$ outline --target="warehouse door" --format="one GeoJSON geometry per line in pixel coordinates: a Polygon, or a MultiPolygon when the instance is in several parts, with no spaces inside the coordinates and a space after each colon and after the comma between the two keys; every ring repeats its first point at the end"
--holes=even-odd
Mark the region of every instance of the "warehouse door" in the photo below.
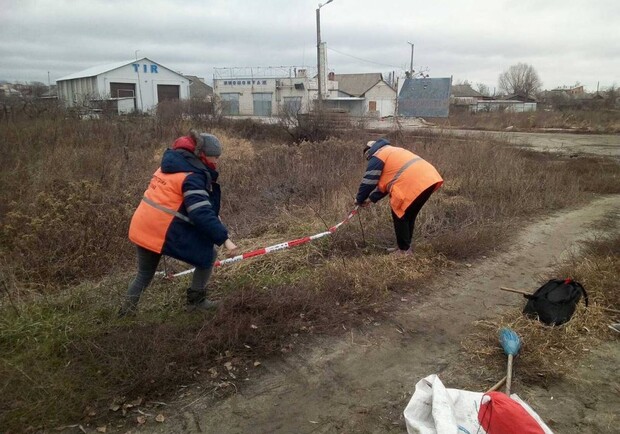
{"type": "Polygon", "coordinates": [[[253,93],[253,114],[256,116],[271,116],[272,112],[272,93],[253,93]]]}
{"type": "Polygon", "coordinates": [[[221,106],[223,115],[239,115],[239,93],[221,93],[221,106]]]}
{"type": "Polygon", "coordinates": [[[126,83],[110,82],[110,98],[133,98],[134,111],[137,107],[135,93],[135,87],[136,87],[135,83],[126,83]]]}
{"type": "Polygon", "coordinates": [[[165,100],[180,100],[180,85],[157,85],[158,102],[161,102],[165,100]]]}

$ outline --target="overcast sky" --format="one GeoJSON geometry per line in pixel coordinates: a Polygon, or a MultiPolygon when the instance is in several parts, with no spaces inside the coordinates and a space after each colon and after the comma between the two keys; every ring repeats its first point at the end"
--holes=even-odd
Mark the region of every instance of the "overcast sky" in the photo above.
{"type": "MultiPolygon", "coordinates": [[[[328,47],[328,69],[339,73],[404,71],[409,68],[411,47],[408,42],[414,43],[414,70],[426,69],[431,77],[454,77],[455,81],[482,82],[494,90],[500,73],[519,61],[530,64],[537,70],[545,88],[582,83],[590,90],[620,84],[620,0],[395,0],[389,1],[336,0],[321,8],[321,34],[328,47]]],[[[133,59],[138,49],[138,57],[147,57],[175,71],[213,79],[213,67],[300,66],[316,67],[316,10],[319,2],[310,0],[0,0],[0,80],[48,82],[48,72],[52,82],[61,77],[93,66],[133,59]]]]}

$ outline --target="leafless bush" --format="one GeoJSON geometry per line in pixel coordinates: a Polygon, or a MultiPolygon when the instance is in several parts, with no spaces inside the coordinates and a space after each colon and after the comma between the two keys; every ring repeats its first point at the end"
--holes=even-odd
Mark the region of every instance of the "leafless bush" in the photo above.
{"type": "Polygon", "coordinates": [[[533,112],[518,113],[510,112],[479,112],[475,113],[467,112],[459,112],[451,113],[448,119],[432,119],[435,124],[470,129],[495,130],[502,130],[512,125],[516,131],[528,131],[555,128],[571,130],[578,132],[607,133],[615,133],[620,132],[620,111],[607,109],[593,110],[579,110],[573,109],[558,111],[550,111],[540,110],[533,112]]]}
{"type": "MultiPolygon", "coordinates": [[[[166,147],[187,130],[187,121],[178,124],[178,130],[162,130],[146,117],[122,122],[112,120],[45,122],[25,124],[26,128],[2,128],[2,152],[8,165],[15,168],[0,175],[0,184],[5,200],[0,203],[0,218],[3,223],[3,252],[14,260],[17,269],[29,269],[22,276],[43,284],[74,281],[86,276],[99,276],[119,261],[119,250],[132,257],[126,238],[126,227],[131,213],[166,147]],[[116,217],[104,218],[104,210],[116,217]],[[90,254],[88,245],[96,247],[90,254]]],[[[619,190],[617,163],[593,159],[559,161],[547,156],[511,149],[492,143],[466,143],[431,135],[422,139],[400,132],[395,143],[409,148],[435,164],[446,180],[445,186],[433,198],[422,213],[418,227],[419,235],[434,244],[437,250],[457,258],[480,252],[493,243],[492,230],[502,233],[514,218],[555,209],[585,199],[589,192],[615,193],[619,190]]],[[[354,197],[365,163],[359,150],[362,139],[332,139],[318,143],[304,142],[295,147],[287,146],[281,129],[245,120],[208,128],[220,136],[227,149],[221,162],[221,180],[224,190],[223,217],[238,237],[253,236],[270,227],[287,212],[310,213],[313,219],[336,220],[347,212],[354,197]]],[[[377,231],[368,231],[365,237],[377,244],[391,244],[389,219],[376,215],[377,231]]]]}
{"type": "MultiPolygon", "coordinates": [[[[445,184],[424,207],[416,226],[416,258],[399,261],[382,254],[395,240],[386,202],[370,208],[326,240],[280,254],[253,259],[214,274],[213,293],[224,305],[214,316],[188,318],[178,315],[187,281],[157,282],[147,291],[140,315],[128,323],[113,321],[117,300],[126,289],[127,276],[116,271],[133,271],[135,257],[126,235],[129,219],[166,147],[191,125],[215,133],[226,147],[220,163],[223,192],[222,218],[244,251],[318,232],[341,220],[350,210],[365,164],[359,148],[368,138],[366,133],[348,129],[346,137],[290,146],[281,128],[248,121],[193,121],[178,115],[184,111],[171,108],[161,120],[142,117],[89,120],[66,118],[57,121],[46,119],[0,124],[0,152],[8,169],[0,173],[0,261],[0,349],[6,361],[0,365],[0,424],[20,432],[30,423],[43,424],[53,419],[79,418],[85,405],[92,402],[106,409],[113,397],[124,392],[139,394],[166,392],[178,382],[193,381],[201,373],[230,361],[240,368],[255,355],[290,350],[298,335],[332,331],[339,327],[372,322],[386,311],[391,291],[401,292],[448,262],[444,258],[463,258],[489,251],[508,239],[523,219],[587,200],[593,192],[620,193],[618,163],[582,158],[577,171],[573,161],[508,148],[490,140],[474,143],[427,133],[393,132],[388,138],[431,161],[444,176],[445,184]],[[42,297],[20,288],[36,286],[42,297]]],[[[217,371],[215,382],[228,372],[217,371]]]]}

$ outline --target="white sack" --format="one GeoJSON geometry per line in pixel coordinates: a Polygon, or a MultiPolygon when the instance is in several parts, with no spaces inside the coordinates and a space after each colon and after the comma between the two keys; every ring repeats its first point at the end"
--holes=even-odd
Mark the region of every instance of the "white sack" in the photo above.
{"type": "MultiPolygon", "coordinates": [[[[478,421],[478,411],[484,393],[478,392],[473,392],[455,389],[446,389],[436,374],[428,376],[417,383],[412,397],[404,411],[404,415],[408,434],[486,434],[485,430],[481,427],[478,421]]],[[[510,397],[520,404],[539,424],[546,434],[553,434],[539,416],[524,402],[514,393],[510,397]]]]}

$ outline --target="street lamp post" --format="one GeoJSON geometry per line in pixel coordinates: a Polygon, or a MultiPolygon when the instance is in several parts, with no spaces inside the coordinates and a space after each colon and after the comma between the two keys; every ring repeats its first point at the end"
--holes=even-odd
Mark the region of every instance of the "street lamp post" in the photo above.
{"type": "Polygon", "coordinates": [[[410,69],[410,73],[412,79],[413,77],[413,60],[414,48],[414,44],[410,42],[407,43],[410,45],[411,45],[411,52],[410,69]]]}
{"type": "Polygon", "coordinates": [[[320,111],[322,104],[322,91],[321,68],[321,49],[320,20],[320,8],[332,2],[334,0],[328,0],[325,4],[320,4],[316,10],[317,39],[317,66],[318,72],[317,76],[318,82],[318,107],[320,111]]]}

